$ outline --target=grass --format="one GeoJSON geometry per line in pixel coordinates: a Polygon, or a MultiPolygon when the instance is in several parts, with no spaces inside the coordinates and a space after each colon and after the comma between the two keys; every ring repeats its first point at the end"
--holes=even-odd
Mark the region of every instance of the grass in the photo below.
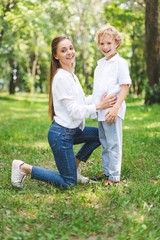
{"type": "MultiPolygon", "coordinates": [[[[18,93],[14,96],[10,96],[6,93],[0,93],[0,201],[0,239],[37,240],[72,240],[76,239],[83,240],[151,240],[160,240],[160,230],[159,226],[160,214],[159,206],[160,200],[160,167],[160,105],[145,106],[143,99],[128,96],[126,117],[123,123],[123,156],[121,182],[121,186],[104,189],[104,183],[96,184],[79,185],[75,188],[65,191],[60,190],[53,187],[48,184],[40,182],[27,178],[22,189],[17,189],[11,186],[10,178],[11,174],[11,164],[13,159],[20,159],[28,163],[51,169],[56,169],[52,153],[47,142],[47,134],[50,123],[47,111],[47,96],[38,94],[31,96],[26,93],[18,93]]],[[[102,172],[101,163],[101,146],[92,155],[86,164],[81,165],[83,175],[91,177],[97,175],[102,172]]],[[[98,126],[96,120],[87,119],[86,125],[98,126]]],[[[79,145],[74,147],[75,152],[79,149],[79,145]]]]}

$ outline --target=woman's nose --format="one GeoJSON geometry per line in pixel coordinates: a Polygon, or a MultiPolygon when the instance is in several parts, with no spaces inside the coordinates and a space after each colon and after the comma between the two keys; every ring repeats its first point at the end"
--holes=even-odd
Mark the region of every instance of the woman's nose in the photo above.
{"type": "Polygon", "coordinates": [[[67,53],[70,54],[71,52],[70,48],[69,50],[68,48],[67,53]]]}

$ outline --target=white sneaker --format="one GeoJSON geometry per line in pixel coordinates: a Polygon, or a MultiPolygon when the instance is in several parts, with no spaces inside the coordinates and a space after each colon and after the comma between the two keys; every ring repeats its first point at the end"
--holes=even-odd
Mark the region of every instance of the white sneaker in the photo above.
{"type": "Polygon", "coordinates": [[[12,185],[18,187],[18,188],[23,187],[23,183],[27,175],[27,174],[20,171],[20,167],[24,162],[20,160],[15,160],[17,159],[13,160],[12,165],[11,179],[12,185]]]}
{"type": "Polygon", "coordinates": [[[89,182],[89,178],[87,177],[82,176],[81,173],[81,169],[78,168],[77,171],[77,182],[82,183],[88,183],[89,182]]]}

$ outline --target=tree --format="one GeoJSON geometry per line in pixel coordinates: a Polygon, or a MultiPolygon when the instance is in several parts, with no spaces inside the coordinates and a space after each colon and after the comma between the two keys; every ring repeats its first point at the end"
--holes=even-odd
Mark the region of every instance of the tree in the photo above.
{"type": "Polygon", "coordinates": [[[11,51],[7,50],[9,49],[9,45],[8,44],[3,46],[4,36],[8,31],[9,25],[8,21],[6,19],[7,15],[16,7],[17,1],[13,0],[2,0],[0,6],[0,19],[1,23],[0,30],[0,43],[1,51],[0,51],[3,56],[5,51],[6,52],[9,53],[8,62],[9,67],[10,71],[10,79],[9,90],[10,94],[14,94],[15,93],[16,81],[17,76],[14,76],[14,69],[16,65],[16,61],[14,59],[14,54],[12,50],[11,51]]]}
{"type": "Polygon", "coordinates": [[[152,103],[156,102],[160,103],[160,46],[159,25],[159,18],[158,14],[159,6],[158,0],[154,0],[150,1],[151,0],[145,0],[146,7],[145,24],[145,31],[146,51],[146,60],[147,70],[148,84],[146,90],[145,103],[148,104],[152,104],[152,103]]]}
{"type": "Polygon", "coordinates": [[[9,89],[10,94],[14,94],[17,83],[13,77],[15,62],[18,64],[18,78],[21,83],[21,88],[29,90],[30,92],[34,92],[34,88],[36,83],[40,80],[40,73],[44,72],[45,76],[42,76],[41,81],[41,88],[42,86],[42,79],[46,80],[46,71],[40,71],[40,63],[44,66],[46,66],[46,56],[48,61],[47,50],[49,53],[48,37],[49,39],[51,26],[48,24],[50,21],[45,11],[47,6],[46,1],[41,2],[41,5],[38,0],[33,1],[29,1],[25,0],[24,1],[18,0],[15,1],[3,0],[0,6],[0,13],[2,13],[0,20],[2,24],[0,28],[1,36],[0,40],[1,40],[0,50],[1,56],[1,61],[6,62],[5,69],[0,68],[0,73],[7,82],[9,76],[10,76],[9,89]],[[26,85],[22,87],[22,83],[26,85]],[[6,68],[8,72],[6,75],[6,68]]]}

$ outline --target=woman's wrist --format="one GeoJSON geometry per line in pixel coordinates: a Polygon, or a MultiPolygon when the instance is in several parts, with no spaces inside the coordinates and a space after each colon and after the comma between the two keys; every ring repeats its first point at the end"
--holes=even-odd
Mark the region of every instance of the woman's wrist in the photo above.
{"type": "Polygon", "coordinates": [[[96,105],[95,103],[96,109],[97,110],[103,109],[102,108],[101,106],[100,103],[97,103],[96,105]]]}

